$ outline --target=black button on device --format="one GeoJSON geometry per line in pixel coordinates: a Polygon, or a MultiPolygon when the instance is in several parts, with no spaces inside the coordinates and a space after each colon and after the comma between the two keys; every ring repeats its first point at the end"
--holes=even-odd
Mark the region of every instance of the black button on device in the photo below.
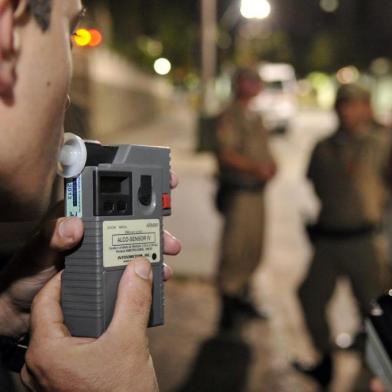
{"type": "Polygon", "coordinates": [[[152,177],[147,175],[142,175],[141,178],[141,182],[140,187],[138,193],[138,197],[141,204],[145,206],[149,206],[151,204],[152,200],[152,177]]]}

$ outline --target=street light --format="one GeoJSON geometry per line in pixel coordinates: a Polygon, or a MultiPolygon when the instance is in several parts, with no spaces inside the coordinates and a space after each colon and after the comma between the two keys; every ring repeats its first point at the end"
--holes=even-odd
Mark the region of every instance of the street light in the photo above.
{"type": "Polygon", "coordinates": [[[323,11],[330,13],[332,13],[338,10],[339,6],[339,1],[337,0],[320,0],[320,6],[323,11]]]}
{"type": "Polygon", "coordinates": [[[271,11],[271,6],[268,0],[241,0],[241,6],[240,11],[242,16],[248,19],[265,19],[270,15],[271,11]]]}
{"type": "Polygon", "coordinates": [[[77,29],[76,33],[74,34],[73,39],[77,46],[84,47],[89,45],[91,41],[92,36],[89,30],[88,29],[80,28],[81,29],[77,29]]]}
{"type": "Polygon", "coordinates": [[[158,58],[154,63],[154,69],[156,73],[163,76],[169,74],[171,70],[172,67],[170,62],[168,59],[164,58],[158,58]]]}
{"type": "Polygon", "coordinates": [[[81,28],[76,30],[75,34],[73,36],[73,40],[75,44],[79,47],[96,47],[98,46],[102,43],[103,39],[101,32],[96,29],[89,29],[81,28]]]}

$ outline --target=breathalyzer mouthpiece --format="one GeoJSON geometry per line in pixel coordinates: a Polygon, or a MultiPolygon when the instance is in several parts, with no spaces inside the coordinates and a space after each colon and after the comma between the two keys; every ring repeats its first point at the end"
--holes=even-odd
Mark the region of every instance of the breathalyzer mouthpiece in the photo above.
{"type": "Polygon", "coordinates": [[[63,145],[60,150],[58,161],[58,167],[57,172],[61,177],[68,178],[77,177],[83,170],[85,166],[87,158],[87,152],[85,144],[83,140],[78,136],[72,133],[64,133],[64,141],[63,145]]]}

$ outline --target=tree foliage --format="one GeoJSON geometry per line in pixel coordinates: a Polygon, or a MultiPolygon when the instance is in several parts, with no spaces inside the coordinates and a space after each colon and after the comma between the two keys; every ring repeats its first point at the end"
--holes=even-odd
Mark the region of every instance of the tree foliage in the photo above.
{"type": "MultiPolygon", "coordinates": [[[[389,23],[392,18],[392,0],[340,0],[338,10],[332,14],[322,11],[319,0],[270,0],[273,11],[267,22],[270,38],[254,37],[242,46],[236,46],[238,33],[245,22],[239,15],[237,8],[240,0],[218,0],[218,22],[231,6],[239,17],[230,25],[223,26],[219,24],[220,33],[217,45],[225,48],[219,50],[220,64],[234,60],[240,56],[244,56],[244,48],[249,51],[245,54],[253,59],[292,62],[302,74],[313,70],[332,71],[341,66],[349,64],[365,67],[376,57],[389,57],[392,52],[392,30],[389,23]]],[[[88,6],[100,3],[105,5],[112,15],[113,47],[140,64],[149,68],[157,56],[168,57],[175,67],[185,72],[198,69],[200,63],[200,33],[199,0],[133,0],[129,1],[109,0],[85,0],[88,6]]]]}
{"type": "Polygon", "coordinates": [[[197,51],[199,17],[198,4],[196,0],[142,0],[122,1],[100,0],[87,0],[93,6],[97,3],[105,4],[112,16],[112,46],[141,65],[150,68],[156,58],[161,56],[168,57],[175,67],[190,69],[197,67],[195,52],[197,51]]]}

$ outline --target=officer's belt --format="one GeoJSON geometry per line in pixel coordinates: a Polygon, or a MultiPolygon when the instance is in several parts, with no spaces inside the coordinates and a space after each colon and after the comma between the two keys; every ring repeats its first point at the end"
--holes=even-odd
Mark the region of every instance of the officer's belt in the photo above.
{"type": "Polygon", "coordinates": [[[257,181],[243,181],[236,179],[219,178],[219,187],[224,189],[227,192],[242,192],[240,191],[249,192],[256,192],[260,191],[264,189],[266,184],[265,182],[257,181]]]}
{"type": "Polygon", "coordinates": [[[311,238],[321,238],[337,240],[344,240],[353,239],[361,237],[375,234],[381,231],[381,225],[369,224],[359,226],[350,228],[330,228],[323,226],[319,225],[315,225],[307,226],[307,232],[311,238]]]}

